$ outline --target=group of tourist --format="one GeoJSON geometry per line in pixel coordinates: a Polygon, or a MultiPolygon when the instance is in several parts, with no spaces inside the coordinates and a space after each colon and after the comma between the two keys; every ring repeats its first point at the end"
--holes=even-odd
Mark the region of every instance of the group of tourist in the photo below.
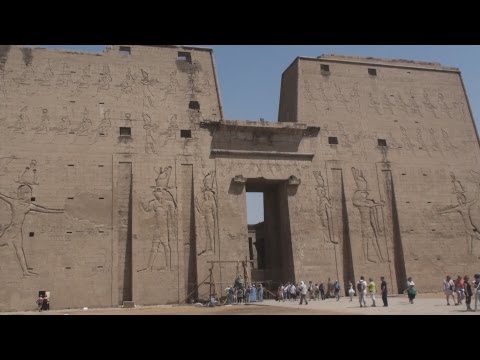
{"type": "Polygon", "coordinates": [[[450,298],[451,296],[454,305],[461,305],[463,300],[465,300],[467,311],[476,311],[478,302],[480,302],[480,273],[474,274],[474,281],[470,283],[470,279],[468,275],[466,275],[462,278],[459,274],[456,280],[452,279],[448,274],[443,282],[443,290],[446,296],[447,305],[450,305],[450,298]],[[471,304],[472,296],[474,297],[474,309],[471,308],[471,304]]]}
{"type": "Polygon", "coordinates": [[[245,286],[242,276],[238,276],[235,281],[234,285],[225,289],[226,295],[226,303],[229,304],[237,303],[241,303],[262,302],[263,300],[264,291],[263,287],[261,283],[247,283],[245,286]]]}

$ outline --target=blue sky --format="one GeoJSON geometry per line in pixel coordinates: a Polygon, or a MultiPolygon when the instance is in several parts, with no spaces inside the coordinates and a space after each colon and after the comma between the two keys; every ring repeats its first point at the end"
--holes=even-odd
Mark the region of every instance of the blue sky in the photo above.
{"type": "MultiPolygon", "coordinates": [[[[412,45],[343,45],[339,46],[301,45],[203,45],[213,48],[225,119],[244,119],[255,120],[261,118],[272,121],[277,121],[281,76],[282,72],[290,65],[297,56],[310,56],[314,57],[324,54],[331,54],[394,58],[438,62],[447,66],[452,66],[460,68],[474,116],[478,127],[478,115],[480,111],[480,45],[412,45]]],[[[255,223],[263,220],[263,206],[260,195],[248,194],[248,223],[255,223]]],[[[41,45],[41,47],[63,48],[84,51],[101,52],[105,46],[101,45],[57,45],[53,46],[41,45]]]]}

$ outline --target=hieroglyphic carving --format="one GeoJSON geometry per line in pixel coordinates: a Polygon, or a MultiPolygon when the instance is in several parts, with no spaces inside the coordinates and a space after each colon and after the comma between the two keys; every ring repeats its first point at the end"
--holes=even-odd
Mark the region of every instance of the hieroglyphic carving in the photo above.
{"type": "Polygon", "coordinates": [[[47,63],[45,69],[42,74],[42,77],[40,78],[34,79],[42,86],[50,86],[52,81],[54,77],[54,73],[49,59],[48,58],[47,63]]]}
{"type": "Polygon", "coordinates": [[[110,109],[106,109],[103,113],[103,117],[99,124],[98,128],[97,129],[97,134],[100,136],[108,136],[108,131],[110,130],[111,126],[110,113],[110,109]]]}
{"type": "Polygon", "coordinates": [[[448,152],[452,152],[455,157],[457,156],[456,153],[457,147],[453,145],[451,141],[450,140],[448,132],[445,129],[441,128],[442,136],[442,141],[444,149],[448,152]]]}
{"type": "Polygon", "coordinates": [[[468,201],[465,195],[465,189],[459,180],[457,180],[454,173],[450,173],[452,180],[452,191],[456,196],[458,205],[451,205],[437,211],[440,214],[445,214],[457,212],[461,215],[465,229],[466,240],[467,254],[473,254],[473,239],[480,240],[480,229],[476,219],[473,218],[471,212],[471,207],[478,202],[480,194],[480,185],[478,173],[471,171],[471,174],[477,179],[476,186],[476,193],[472,200],[468,201]]]}
{"type": "Polygon", "coordinates": [[[7,157],[0,157],[0,176],[6,175],[8,172],[8,167],[11,162],[16,159],[19,159],[16,157],[17,156],[11,155],[7,157]]]}
{"type": "Polygon", "coordinates": [[[417,102],[416,103],[415,97],[411,91],[410,90],[410,95],[409,99],[410,105],[410,115],[417,115],[421,117],[423,117],[420,107],[417,102]]]}
{"type": "Polygon", "coordinates": [[[205,234],[206,235],[205,242],[205,247],[198,254],[198,255],[215,253],[215,247],[217,242],[218,224],[217,201],[215,187],[215,172],[211,171],[204,176],[202,192],[203,197],[200,201],[196,196],[195,201],[196,210],[203,215],[205,234]]]}
{"type": "Polygon", "coordinates": [[[143,107],[146,108],[151,107],[155,107],[153,101],[154,96],[152,92],[150,87],[154,85],[155,83],[159,83],[157,79],[150,79],[149,77],[149,73],[143,69],[141,69],[142,78],[140,81],[143,91],[143,107]]]}
{"type": "Polygon", "coordinates": [[[69,68],[69,66],[67,63],[63,63],[62,72],[57,76],[56,85],[59,86],[69,86],[72,82],[73,84],[72,77],[72,73],[69,68]]]}
{"type": "Polygon", "coordinates": [[[108,65],[103,65],[103,70],[97,82],[97,92],[96,94],[98,95],[100,91],[106,91],[110,89],[110,83],[112,82],[112,78],[110,73],[110,69],[108,65]]]}
{"type": "Polygon", "coordinates": [[[91,75],[90,74],[91,65],[89,64],[82,69],[82,74],[78,80],[73,83],[77,84],[76,90],[79,91],[82,89],[86,89],[89,88],[90,84],[91,75]]]}
{"type": "Polygon", "coordinates": [[[125,77],[125,79],[118,85],[115,86],[120,87],[120,95],[116,98],[119,99],[122,95],[127,94],[131,94],[133,91],[133,86],[135,82],[136,78],[135,77],[132,73],[130,68],[128,68],[125,77]]]}
{"type": "Polygon", "coordinates": [[[92,122],[89,116],[88,110],[85,106],[83,113],[82,112],[83,117],[81,122],[79,126],[75,131],[77,134],[77,136],[87,136],[89,133],[90,129],[92,126],[92,122]]]}
{"type": "Polygon", "coordinates": [[[403,98],[400,93],[397,93],[396,100],[398,109],[400,109],[404,114],[409,115],[410,115],[409,110],[409,106],[403,99],[403,98]]]}
{"type": "Polygon", "coordinates": [[[459,180],[457,180],[455,174],[451,171],[450,174],[452,181],[452,193],[456,195],[458,203],[466,203],[465,189],[459,180]]]}
{"type": "Polygon", "coordinates": [[[338,102],[342,103],[345,108],[349,113],[350,111],[350,109],[348,105],[349,104],[349,100],[347,100],[345,96],[342,92],[342,90],[339,85],[338,85],[335,83],[334,82],[335,92],[334,96],[338,102]]]}
{"type": "Polygon", "coordinates": [[[418,149],[426,151],[429,157],[431,157],[431,154],[427,145],[423,138],[422,134],[422,130],[421,128],[417,128],[416,130],[417,136],[416,141],[417,139],[417,142],[420,146],[420,148],[418,149]]]}
{"type": "Polygon", "coordinates": [[[369,96],[369,107],[374,109],[375,110],[377,114],[381,115],[383,114],[381,110],[380,103],[374,96],[370,91],[369,96]]]}
{"type": "Polygon", "coordinates": [[[172,169],[169,165],[163,169],[160,167],[156,181],[156,186],[152,187],[153,191],[154,199],[150,200],[147,204],[142,203],[143,209],[147,212],[154,211],[156,225],[153,234],[152,246],[146,267],[136,270],[139,272],[152,271],[156,257],[159,252],[163,251],[165,263],[165,267],[161,267],[155,270],[165,269],[171,271],[171,243],[175,243],[177,239],[177,204],[169,186],[169,181],[172,169]]]}
{"type": "Polygon", "coordinates": [[[163,134],[165,135],[165,139],[164,144],[165,145],[169,139],[173,139],[176,137],[176,133],[178,132],[179,127],[176,121],[177,119],[177,115],[175,114],[173,114],[170,118],[168,122],[168,126],[166,130],[163,134]]]}
{"type": "Polygon", "coordinates": [[[199,87],[199,77],[200,69],[197,63],[193,63],[188,67],[187,76],[187,83],[186,87],[185,92],[188,96],[189,94],[192,99],[195,95],[195,93],[201,92],[201,91],[199,87]]]}
{"type": "Polygon", "coordinates": [[[374,263],[378,262],[374,259],[370,248],[373,247],[377,258],[380,262],[385,262],[380,249],[378,236],[380,236],[381,230],[377,208],[384,206],[383,202],[379,203],[368,197],[369,194],[367,186],[367,181],[361,171],[352,166],[352,173],[357,186],[357,189],[354,194],[352,200],[354,206],[357,207],[360,213],[361,227],[363,247],[363,253],[365,261],[374,263]]]}
{"type": "Polygon", "coordinates": [[[5,246],[11,246],[14,251],[24,276],[39,275],[31,270],[28,266],[23,245],[23,233],[22,229],[25,218],[29,212],[54,213],[63,213],[64,209],[52,209],[31,203],[32,191],[31,186],[26,183],[22,183],[17,190],[17,198],[13,198],[0,193],[0,199],[9,204],[11,209],[11,221],[0,235],[0,247],[5,246]]]}
{"type": "Polygon", "coordinates": [[[309,82],[305,77],[304,82],[304,88],[303,86],[305,100],[313,105],[317,111],[324,115],[326,115],[331,108],[330,104],[330,100],[325,93],[322,83],[318,83],[317,89],[316,89],[319,94],[319,97],[317,97],[312,90],[309,82]]]}
{"type": "Polygon", "coordinates": [[[453,118],[451,112],[451,108],[449,107],[444,99],[444,95],[440,92],[438,94],[438,100],[439,108],[451,119],[453,118]]]}
{"type": "Polygon", "coordinates": [[[400,126],[400,128],[402,133],[401,137],[401,141],[403,144],[403,148],[412,151],[415,155],[415,146],[412,142],[409,137],[406,129],[402,126],[400,126]]]}
{"type": "Polygon", "coordinates": [[[148,154],[152,153],[156,153],[155,144],[155,140],[152,134],[152,133],[156,132],[157,127],[156,125],[152,125],[152,121],[150,116],[148,114],[144,113],[143,112],[142,117],[144,122],[144,126],[143,127],[145,130],[145,152],[148,154]]]}
{"type": "Polygon", "coordinates": [[[13,78],[13,80],[18,86],[22,85],[26,85],[27,87],[31,85],[31,81],[34,77],[34,70],[32,66],[33,65],[25,65],[25,68],[19,77],[17,77],[13,78]]]}
{"type": "Polygon", "coordinates": [[[439,145],[435,135],[435,130],[432,128],[428,129],[430,142],[432,145],[433,152],[434,151],[438,151],[444,156],[441,148],[439,145]]]}
{"type": "Polygon", "coordinates": [[[14,125],[8,128],[13,129],[13,132],[20,133],[25,133],[26,130],[30,121],[28,116],[26,112],[27,112],[28,108],[29,107],[25,106],[20,110],[17,120],[14,125]]]}
{"type": "Polygon", "coordinates": [[[320,222],[322,229],[322,233],[328,235],[323,237],[324,242],[330,241],[332,243],[337,244],[334,234],[333,227],[332,204],[331,199],[328,195],[328,188],[325,184],[324,179],[320,171],[313,171],[314,176],[316,180],[318,186],[316,187],[317,195],[317,202],[316,211],[320,218],[320,222]]]}
{"type": "Polygon", "coordinates": [[[32,128],[33,131],[34,129],[36,134],[46,134],[48,133],[50,129],[49,124],[49,120],[48,109],[44,108],[42,110],[42,114],[40,122],[36,126],[32,128]]]}
{"type": "Polygon", "coordinates": [[[350,112],[358,114],[360,113],[360,94],[358,88],[359,85],[358,82],[355,82],[349,95],[350,95],[351,101],[350,112]]]}
{"type": "Polygon", "coordinates": [[[15,182],[31,186],[34,185],[39,185],[38,181],[37,180],[37,173],[36,175],[37,170],[36,168],[37,162],[34,158],[30,163],[25,169],[15,182]]]}
{"type": "Polygon", "coordinates": [[[58,127],[54,127],[50,128],[51,131],[55,131],[56,136],[57,135],[66,135],[71,124],[70,119],[68,112],[68,110],[66,106],[64,106],[63,109],[63,113],[61,117],[60,123],[58,127]]]}
{"type": "Polygon", "coordinates": [[[382,107],[388,111],[391,115],[394,115],[395,113],[393,108],[396,106],[395,104],[386,93],[383,94],[382,103],[382,107]]]}
{"type": "Polygon", "coordinates": [[[426,90],[424,90],[423,93],[423,103],[427,109],[428,110],[433,114],[435,118],[438,118],[436,111],[436,106],[434,106],[430,99],[428,94],[426,90]]]}

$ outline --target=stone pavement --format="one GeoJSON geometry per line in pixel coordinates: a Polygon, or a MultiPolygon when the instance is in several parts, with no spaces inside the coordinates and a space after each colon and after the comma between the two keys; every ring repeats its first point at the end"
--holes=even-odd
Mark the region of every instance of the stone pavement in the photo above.
{"type": "Polygon", "coordinates": [[[185,305],[181,306],[173,305],[147,306],[130,309],[117,308],[54,310],[43,312],[32,311],[28,312],[2,313],[0,314],[23,315],[405,315],[480,315],[480,304],[477,312],[466,312],[464,304],[457,306],[451,305],[447,307],[445,298],[440,294],[422,294],[410,305],[407,297],[402,295],[389,297],[389,307],[383,307],[381,298],[377,298],[377,307],[371,307],[371,300],[367,298],[367,308],[360,308],[357,296],[350,302],[348,297],[342,297],[338,302],[333,299],[329,299],[322,301],[309,301],[308,305],[299,305],[299,301],[291,302],[277,302],[273,300],[267,300],[261,303],[244,304],[229,306],[220,306],[213,308],[185,305]]]}

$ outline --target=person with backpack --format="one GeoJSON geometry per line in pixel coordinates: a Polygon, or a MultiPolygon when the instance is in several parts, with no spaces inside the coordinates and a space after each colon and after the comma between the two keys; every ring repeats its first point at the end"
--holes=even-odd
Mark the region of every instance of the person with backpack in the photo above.
{"type": "Polygon", "coordinates": [[[359,297],[360,307],[366,307],[366,302],[365,298],[366,296],[366,292],[367,284],[365,280],[364,281],[364,276],[361,276],[359,281],[357,283],[357,292],[359,297]]]}

